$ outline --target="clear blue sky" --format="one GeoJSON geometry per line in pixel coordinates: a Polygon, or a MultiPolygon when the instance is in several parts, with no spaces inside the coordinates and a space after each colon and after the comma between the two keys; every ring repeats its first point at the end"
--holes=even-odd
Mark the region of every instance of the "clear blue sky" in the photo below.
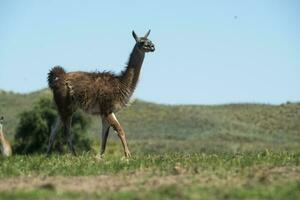
{"type": "Polygon", "coordinates": [[[183,1],[123,1],[63,1],[55,0],[19,1],[1,0],[0,5],[0,89],[24,93],[47,87],[46,76],[50,68],[55,65],[62,65],[67,71],[82,70],[80,71],[110,70],[118,72],[124,67],[134,43],[131,33],[133,29],[139,34],[144,34],[150,27],[152,31],[149,37],[156,46],[156,52],[146,55],[139,84],[135,96],[144,100],[161,103],[184,104],[214,104],[235,102],[266,103],[281,103],[287,101],[300,101],[300,1],[285,0],[211,1],[193,1],[189,0],[183,1]]]}

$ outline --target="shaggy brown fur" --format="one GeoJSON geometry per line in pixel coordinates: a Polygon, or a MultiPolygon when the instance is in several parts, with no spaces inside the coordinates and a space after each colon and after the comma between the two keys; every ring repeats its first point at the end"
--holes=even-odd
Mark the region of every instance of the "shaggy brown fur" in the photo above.
{"type": "Polygon", "coordinates": [[[69,135],[69,144],[72,151],[75,154],[74,148],[72,144],[72,135],[70,132],[72,114],[79,108],[90,114],[100,115],[102,118],[102,141],[101,154],[104,154],[109,127],[113,127],[118,133],[124,148],[125,156],[130,156],[125,137],[125,133],[114,114],[127,105],[136,87],[140,73],[141,68],[144,58],[146,52],[154,52],[154,44],[147,38],[150,32],[149,30],[145,36],[140,38],[133,32],[132,34],[136,41],[136,43],[130,55],[128,63],[124,71],[123,71],[118,75],[108,72],[97,73],[79,72],[72,72],[66,73],[62,67],[58,66],[53,67],[48,75],[48,83],[53,92],[54,99],[58,109],[60,117],[53,129],[50,136],[48,150],[49,154],[51,151],[51,147],[55,137],[56,132],[62,122],[65,134],[69,135]]]}

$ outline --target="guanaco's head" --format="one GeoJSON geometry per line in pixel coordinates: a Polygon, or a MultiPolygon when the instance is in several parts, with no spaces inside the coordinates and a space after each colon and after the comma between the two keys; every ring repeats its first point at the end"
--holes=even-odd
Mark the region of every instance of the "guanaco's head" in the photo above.
{"type": "Polygon", "coordinates": [[[155,49],[155,47],[151,40],[148,39],[149,33],[150,35],[150,30],[145,34],[146,35],[142,37],[138,37],[134,31],[132,31],[132,34],[134,38],[139,49],[144,52],[153,52],[155,49]]]}

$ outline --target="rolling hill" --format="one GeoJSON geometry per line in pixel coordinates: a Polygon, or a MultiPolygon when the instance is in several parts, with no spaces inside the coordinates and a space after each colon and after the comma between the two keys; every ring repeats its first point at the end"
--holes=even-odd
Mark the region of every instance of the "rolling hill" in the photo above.
{"type": "MultiPolygon", "coordinates": [[[[300,103],[288,103],[280,105],[256,104],[238,104],[216,105],[212,106],[206,105],[164,105],[151,103],[139,100],[135,100],[129,107],[118,113],[119,118],[125,129],[130,140],[143,141],[156,144],[150,148],[159,149],[161,140],[166,139],[171,142],[163,144],[164,148],[167,147],[171,149],[184,148],[202,148],[208,145],[215,147],[212,148],[228,148],[240,149],[247,148],[247,144],[254,148],[270,148],[268,147],[298,148],[300,140],[300,103]]],[[[12,139],[18,122],[18,116],[21,112],[32,108],[32,106],[40,97],[53,95],[47,88],[39,91],[27,94],[19,94],[11,92],[0,91],[0,115],[4,116],[6,120],[5,129],[10,139],[12,139]]],[[[96,116],[91,118],[92,122],[90,129],[90,136],[98,139],[101,125],[99,117],[96,116]]]]}

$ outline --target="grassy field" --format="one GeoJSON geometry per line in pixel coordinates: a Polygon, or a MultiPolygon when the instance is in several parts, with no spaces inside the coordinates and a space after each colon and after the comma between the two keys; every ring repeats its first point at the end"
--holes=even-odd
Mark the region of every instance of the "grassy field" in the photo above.
{"type": "Polygon", "coordinates": [[[122,159],[120,153],[106,155],[105,159],[98,159],[94,153],[85,153],[76,157],[69,155],[54,155],[48,158],[44,155],[24,156],[16,156],[6,159],[1,158],[0,173],[0,199],[40,199],[44,198],[51,199],[63,198],[68,199],[143,199],[147,198],[154,199],[279,199],[300,199],[300,152],[274,152],[266,150],[264,152],[248,153],[176,153],[148,154],[136,156],[128,160],[122,159]]]}
{"type": "MultiPolygon", "coordinates": [[[[93,117],[89,135],[94,141],[92,151],[83,153],[76,157],[67,154],[48,157],[44,155],[15,155],[9,158],[0,157],[0,199],[149,199],[300,199],[300,103],[287,103],[280,105],[252,104],[235,104],[211,106],[185,105],[161,105],[137,100],[128,108],[118,114],[120,122],[124,125],[133,157],[129,159],[123,159],[121,145],[115,133],[111,132],[108,143],[106,156],[102,159],[98,158],[100,121],[97,117],[93,117]]],[[[51,96],[48,90],[43,90],[28,94],[18,94],[0,91],[0,115],[4,115],[6,119],[5,128],[9,139],[13,142],[13,138],[18,121],[19,113],[32,107],[33,103],[43,96],[51,96]]]]}

